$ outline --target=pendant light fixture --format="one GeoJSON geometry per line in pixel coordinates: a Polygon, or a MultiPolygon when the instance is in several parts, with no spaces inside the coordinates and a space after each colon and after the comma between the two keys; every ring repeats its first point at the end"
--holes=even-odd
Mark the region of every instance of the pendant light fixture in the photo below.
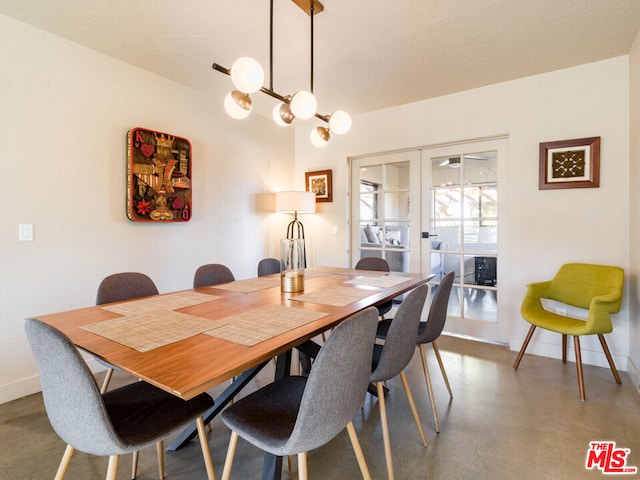
{"type": "Polygon", "coordinates": [[[226,112],[234,119],[244,119],[250,114],[253,108],[253,103],[250,95],[260,91],[280,101],[275,105],[272,114],[274,121],[281,126],[290,126],[296,118],[303,120],[315,117],[325,122],[327,126],[317,126],[312,129],[310,136],[311,143],[318,148],[324,146],[329,142],[331,133],[340,135],[346,133],[350,130],[352,123],[351,117],[346,111],[338,110],[330,115],[324,115],[317,113],[317,101],[313,93],[313,71],[314,13],[321,13],[325,7],[317,0],[291,0],[310,16],[311,43],[310,54],[310,90],[298,90],[292,95],[281,95],[273,90],[273,0],[270,0],[270,84],[267,89],[264,85],[264,71],[258,61],[248,57],[242,57],[235,61],[230,70],[214,62],[212,69],[230,76],[235,89],[226,96],[224,103],[226,112]]]}

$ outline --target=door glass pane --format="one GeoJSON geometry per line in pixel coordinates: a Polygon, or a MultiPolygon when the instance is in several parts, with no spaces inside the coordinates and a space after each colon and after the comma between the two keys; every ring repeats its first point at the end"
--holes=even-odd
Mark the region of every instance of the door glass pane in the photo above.
{"type": "Polygon", "coordinates": [[[441,242],[440,248],[443,250],[460,250],[460,239],[461,227],[460,222],[446,221],[434,221],[431,230],[434,240],[441,242]]]}
{"type": "Polygon", "coordinates": [[[474,184],[497,183],[497,178],[496,174],[497,170],[497,157],[496,152],[485,152],[481,153],[466,154],[463,156],[464,168],[464,184],[474,184]]]}
{"type": "Polygon", "coordinates": [[[373,166],[361,167],[360,170],[361,191],[363,191],[363,183],[366,184],[383,185],[383,171],[381,165],[373,166]]]}
{"type": "Polygon", "coordinates": [[[401,162],[399,163],[387,164],[385,174],[385,190],[409,190],[409,176],[410,166],[409,162],[401,162]]]}
{"type": "Polygon", "coordinates": [[[384,193],[384,219],[407,219],[409,215],[409,191],[401,192],[394,193],[388,192],[384,193]]]}
{"type": "Polygon", "coordinates": [[[443,157],[432,159],[432,186],[435,187],[451,186],[460,184],[460,157],[443,157]]]}
{"type": "Polygon", "coordinates": [[[464,221],[464,247],[466,251],[483,251],[497,252],[497,221],[483,223],[479,221],[464,221]]]}
{"type": "Polygon", "coordinates": [[[385,222],[384,227],[384,248],[389,249],[405,249],[409,248],[410,240],[410,226],[408,222],[385,222]]]}
{"type": "Polygon", "coordinates": [[[378,218],[378,193],[360,193],[360,220],[374,220],[378,218]]]}
{"type": "Polygon", "coordinates": [[[432,218],[460,218],[461,216],[460,188],[438,188],[433,191],[433,209],[432,218]]]}
{"type": "Polygon", "coordinates": [[[465,317],[478,320],[493,322],[497,322],[497,290],[469,288],[464,288],[464,302],[465,317]]]}

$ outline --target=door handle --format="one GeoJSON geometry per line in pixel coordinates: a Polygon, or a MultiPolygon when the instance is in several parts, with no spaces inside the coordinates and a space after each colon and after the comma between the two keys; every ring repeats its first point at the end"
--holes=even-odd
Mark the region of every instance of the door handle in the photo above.
{"type": "Polygon", "coordinates": [[[428,232],[421,232],[421,238],[426,239],[430,238],[431,237],[436,237],[439,235],[435,234],[431,234],[428,232]]]}

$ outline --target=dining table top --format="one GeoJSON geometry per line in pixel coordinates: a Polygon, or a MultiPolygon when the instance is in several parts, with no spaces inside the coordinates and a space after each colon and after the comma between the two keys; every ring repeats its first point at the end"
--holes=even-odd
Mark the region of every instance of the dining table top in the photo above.
{"type": "Polygon", "coordinates": [[[279,274],[153,296],[129,301],[83,308],[35,317],[63,332],[79,348],[139,378],[183,399],[189,399],[334,327],[353,313],[390,300],[430,280],[434,275],[397,272],[378,272],[335,267],[314,267],[305,270],[304,291],[299,293],[286,293],[281,291],[279,274]]]}

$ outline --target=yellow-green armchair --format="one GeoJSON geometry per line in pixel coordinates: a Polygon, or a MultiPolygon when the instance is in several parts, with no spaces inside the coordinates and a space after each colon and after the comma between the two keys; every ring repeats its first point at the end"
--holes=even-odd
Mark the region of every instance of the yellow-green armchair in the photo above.
{"type": "Polygon", "coordinates": [[[551,281],[530,284],[521,307],[522,317],[532,324],[516,359],[513,368],[517,369],[534,332],[539,327],[562,334],[562,362],[566,363],[567,334],[574,336],[577,374],[581,401],[585,401],[585,393],[579,337],[583,335],[598,335],[601,344],[617,384],[621,381],[604,337],[605,333],[610,333],[613,329],[610,315],[620,311],[624,275],[624,270],[618,267],[575,263],[563,265],[551,281]],[[589,313],[586,321],[558,314],[544,309],[541,300],[544,298],[553,300],[584,309],[588,309],[589,313]]]}

